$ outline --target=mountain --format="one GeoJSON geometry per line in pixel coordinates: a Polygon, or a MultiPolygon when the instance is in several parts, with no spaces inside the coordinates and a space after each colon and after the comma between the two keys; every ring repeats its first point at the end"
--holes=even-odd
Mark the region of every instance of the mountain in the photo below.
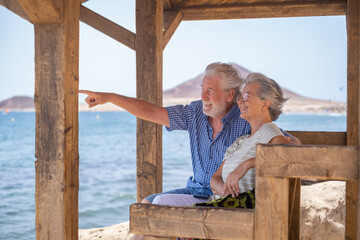
{"type": "MultiPolygon", "coordinates": [[[[290,99],[285,103],[283,108],[284,112],[311,113],[337,113],[346,114],[346,103],[342,102],[337,102],[333,101],[316,99],[303,96],[285,88],[282,88],[284,96],[290,99]]],[[[164,98],[164,106],[167,106],[177,104],[187,104],[191,101],[198,99],[200,99],[201,89],[201,83],[204,76],[204,72],[195,77],[171,89],[165,90],[163,94],[164,98]]],[[[245,78],[251,71],[235,63],[229,63],[237,69],[242,77],[245,78]]]]}
{"type": "Polygon", "coordinates": [[[30,109],[34,109],[34,100],[32,97],[24,96],[16,96],[12,97],[3,101],[0,101],[0,109],[6,109],[19,110],[30,109]]]}
{"type": "MultiPolygon", "coordinates": [[[[290,90],[283,88],[284,96],[290,98],[285,104],[283,108],[283,112],[304,113],[335,113],[346,114],[346,103],[326,100],[321,100],[302,96],[290,90]]],[[[201,84],[204,74],[203,72],[195,77],[171,89],[164,91],[163,95],[164,99],[163,106],[168,106],[178,104],[187,104],[194,100],[200,99],[201,89],[201,84]]],[[[32,97],[16,96],[0,102],[0,110],[15,110],[34,109],[34,100],[32,97]]],[[[89,109],[86,103],[79,103],[79,111],[120,111],[121,109],[109,103],[89,109]]],[[[235,63],[229,63],[237,68],[243,78],[245,78],[251,71],[235,63]]]]}
{"type": "MultiPolygon", "coordinates": [[[[200,98],[201,90],[201,83],[205,73],[201,73],[194,78],[187,81],[171,89],[167,90],[164,91],[163,95],[165,99],[187,98],[194,99],[198,99],[200,98]]],[[[238,70],[241,76],[245,79],[248,74],[252,72],[251,71],[235,63],[229,63],[232,65],[238,70]]],[[[283,88],[283,92],[286,97],[299,99],[301,98],[303,99],[306,98],[296,93],[285,88],[283,88]]]]}

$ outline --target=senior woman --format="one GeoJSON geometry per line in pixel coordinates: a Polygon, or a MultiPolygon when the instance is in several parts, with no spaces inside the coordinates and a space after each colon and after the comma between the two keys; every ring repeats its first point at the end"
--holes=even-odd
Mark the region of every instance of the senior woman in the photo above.
{"type": "Polygon", "coordinates": [[[237,102],[241,112],[240,116],[248,121],[251,127],[251,134],[242,136],[236,139],[232,145],[227,149],[222,164],[211,178],[210,185],[214,194],[222,197],[209,202],[195,204],[195,206],[213,206],[239,208],[255,208],[255,158],[256,146],[258,143],[283,144],[289,144],[288,140],[284,136],[281,130],[272,122],[276,120],[282,112],[282,107],[286,100],[279,85],[273,80],[259,73],[252,73],[247,76],[243,89],[237,98],[237,102]]]}

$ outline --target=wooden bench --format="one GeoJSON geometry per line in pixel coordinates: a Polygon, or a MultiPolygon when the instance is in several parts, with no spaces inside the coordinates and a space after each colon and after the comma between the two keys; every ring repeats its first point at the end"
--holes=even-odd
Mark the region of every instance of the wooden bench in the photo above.
{"type": "Polygon", "coordinates": [[[197,207],[175,207],[144,204],[134,204],[130,206],[130,232],[150,236],[157,236],[153,239],[175,236],[209,239],[299,239],[300,231],[300,178],[332,180],[345,180],[358,181],[358,146],[345,146],[345,133],[290,132],[297,136],[306,144],[321,143],[327,145],[309,145],[293,146],[271,145],[258,145],[256,157],[256,210],[197,207]]]}

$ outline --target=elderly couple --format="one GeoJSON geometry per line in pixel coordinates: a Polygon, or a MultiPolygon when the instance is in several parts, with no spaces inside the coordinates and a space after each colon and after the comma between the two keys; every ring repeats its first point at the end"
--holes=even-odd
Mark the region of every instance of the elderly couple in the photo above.
{"type": "Polygon", "coordinates": [[[189,206],[193,204],[206,205],[213,195],[221,196],[214,205],[221,205],[225,197],[231,198],[240,202],[240,207],[253,207],[254,199],[255,175],[255,154],[256,144],[261,143],[280,144],[299,143],[299,140],[288,135],[271,122],[276,120],[282,112],[282,106],[286,100],[279,85],[273,80],[259,73],[250,73],[244,81],[240,76],[238,72],[233,66],[223,63],[213,63],[207,66],[202,83],[201,101],[195,101],[186,106],[178,105],[165,108],[139,99],[126,97],[112,93],[105,93],[86,91],[78,91],[88,95],[86,101],[90,107],[110,102],[124,109],[139,118],[166,126],[167,131],[178,130],[188,130],[190,140],[193,172],[187,183],[186,187],[152,195],[143,199],[141,203],[147,203],[177,206],[189,206]]]}

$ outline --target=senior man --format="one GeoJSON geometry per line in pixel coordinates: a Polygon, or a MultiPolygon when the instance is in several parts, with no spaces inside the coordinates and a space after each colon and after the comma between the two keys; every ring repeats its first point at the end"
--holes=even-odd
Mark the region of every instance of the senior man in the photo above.
{"type": "Polygon", "coordinates": [[[236,105],[235,100],[243,81],[238,72],[234,67],[228,64],[216,62],[207,66],[201,86],[202,87],[201,100],[192,102],[188,105],[179,105],[167,107],[162,107],[140,99],[127,97],[113,93],[94,92],[80,89],[79,93],[84,93],[88,95],[86,101],[90,107],[110,102],[124,109],[139,118],[159,124],[164,125],[168,131],[177,130],[186,130],[189,134],[193,172],[193,176],[189,177],[186,187],[148,196],[141,203],[152,203],[157,196],[165,194],[177,194],[172,196],[170,205],[179,206],[189,206],[194,203],[207,201],[212,194],[210,186],[210,180],[212,176],[221,164],[225,151],[234,141],[238,137],[246,134],[250,134],[250,126],[248,122],[240,117],[240,110],[236,105]]]}

